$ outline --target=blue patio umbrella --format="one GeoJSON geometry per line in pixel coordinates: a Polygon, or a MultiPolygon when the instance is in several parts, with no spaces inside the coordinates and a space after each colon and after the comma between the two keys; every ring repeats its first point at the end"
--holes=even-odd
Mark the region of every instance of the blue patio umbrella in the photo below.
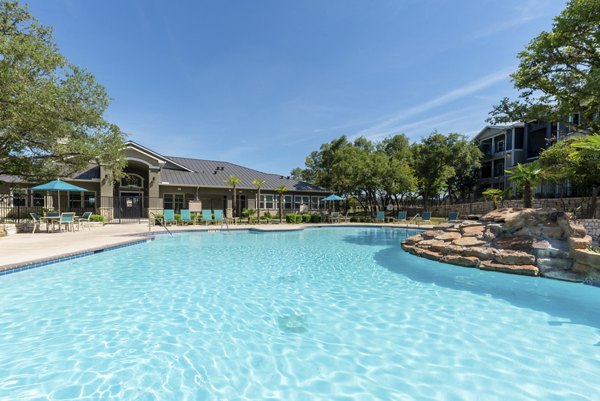
{"type": "Polygon", "coordinates": [[[329,195],[329,196],[322,199],[324,201],[338,201],[343,200],[345,199],[337,195],[333,194],[331,195],[329,195]]]}
{"type": "Polygon", "coordinates": [[[87,189],[73,185],[69,183],[57,179],[44,184],[39,185],[31,188],[32,190],[41,191],[54,191],[58,192],[58,209],[60,212],[60,191],[71,192],[83,192],[87,191],[87,189]]]}

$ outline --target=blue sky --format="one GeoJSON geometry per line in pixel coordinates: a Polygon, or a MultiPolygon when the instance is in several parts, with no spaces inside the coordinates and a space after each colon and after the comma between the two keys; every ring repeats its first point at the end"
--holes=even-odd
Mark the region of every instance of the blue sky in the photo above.
{"type": "Polygon", "coordinates": [[[173,1],[155,0],[28,0],[31,12],[44,24],[52,26],[60,50],[70,61],[91,71],[114,99],[105,117],[129,134],[129,138],[166,155],[224,160],[268,172],[286,175],[295,166],[303,166],[307,154],[344,133],[353,139],[361,135],[376,140],[398,133],[406,133],[414,142],[436,129],[444,133],[457,132],[472,136],[482,128],[491,106],[504,96],[515,96],[508,75],[517,65],[516,55],[536,34],[551,27],[553,17],[565,7],[565,0],[253,0],[173,1]]]}

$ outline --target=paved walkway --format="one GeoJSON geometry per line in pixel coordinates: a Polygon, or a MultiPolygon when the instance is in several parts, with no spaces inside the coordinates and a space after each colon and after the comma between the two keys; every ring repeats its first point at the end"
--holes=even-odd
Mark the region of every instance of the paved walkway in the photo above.
{"type": "MultiPolygon", "coordinates": [[[[165,233],[164,227],[152,226],[150,231],[147,224],[110,224],[103,226],[97,226],[80,231],[51,233],[41,232],[33,234],[29,233],[21,233],[0,238],[0,271],[11,270],[17,267],[38,263],[120,245],[148,240],[143,234],[154,233],[165,233]]],[[[237,225],[229,227],[238,230],[250,229],[270,231],[293,230],[316,226],[312,224],[264,224],[262,225],[237,225]]],[[[181,231],[215,229],[220,229],[220,226],[213,226],[195,225],[193,226],[169,226],[169,230],[174,232],[181,231]]],[[[384,226],[400,228],[407,226],[398,224],[377,224],[377,226],[384,226]]],[[[358,225],[371,227],[375,224],[366,224],[352,223],[350,224],[337,224],[333,226],[358,225]]],[[[417,228],[430,228],[424,225],[417,228]]],[[[418,226],[409,226],[414,229],[418,226]]]]}

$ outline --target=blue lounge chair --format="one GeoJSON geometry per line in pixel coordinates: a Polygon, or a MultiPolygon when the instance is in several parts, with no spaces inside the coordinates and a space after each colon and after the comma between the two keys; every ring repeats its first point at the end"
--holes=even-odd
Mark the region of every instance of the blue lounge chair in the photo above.
{"type": "Polygon", "coordinates": [[[203,209],[202,212],[202,222],[207,225],[208,224],[213,222],[212,211],[210,210],[203,209]]]}
{"type": "Polygon", "coordinates": [[[420,222],[418,222],[418,224],[424,222],[431,222],[431,212],[423,212],[423,216],[422,214],[420,222]]]}
{"type": "Polygon", "coordinates": [[[406,211],[399,211],[397,216],[394,220],[394,222],[399,221],[406,221],[407,213],[406,211]]]}
{"type": "MultiPolygon", "coordinates": [[[[33,227],[32,234],[35,233],[36,228],[39,230],[37,231],[41,231],[41,225],[43,222],[40,217],[37,213],[30,213],[31,218],[32,216],[33,223],[33,227]]],[[[46,231],[48,231],[48,226],[46,222],[46,231]]]]}
{"type": "Polygon", "coordinates": [[[181,209],[180,212],[180,221],[183,225],[183,223],[188,224],[194,224],[194,220],[192,219],[191,214],[189,209],[181,209]]]}
{"type": "Polygon", "coordinates": [[[223,224],[225,220],[223,213],[223,210],[217,209],[215,209],[214,212],[214,218],[213,220],[215,223],[219,223],[223,224]]]}
{"type": "Polygon", "coordinates": [[[80,230],[83,226],[84,228],[87,224],[87,227],[90,231],[91,229],[90,225],[90,221],[92,214],[92,212],[87,211],[89,212],[84,212],[81,217],[77,219],[78,227],[80,230]]]}
{"type": "Polygon", "coordinates": [[[174,214],[174,210],[172,209],[166,209],[164,210],[163,219],[163,224],[176,224],[175,216],[174,214]]]}
{"type": "Polygon", "coordinates": [[[378,211],[376,214],[375,222],[385,222],[385,212],[383,211],[378,211]]]}
{"type": "Polygon", "coordinates": [[[75,213],[71,212],[60,213],[60,218],[58,222],[59,228],[59,229],[62,233],[62,228],[64,224],[66,230],[69,231],[74,231],[75,213]]]}
{"type": "Polygon", "coordinates": [[[454,212],[449,212],[448,219],[448,221],[454,221],[458,220],[459,214],[459,212],[452,211],[454,212]]]}

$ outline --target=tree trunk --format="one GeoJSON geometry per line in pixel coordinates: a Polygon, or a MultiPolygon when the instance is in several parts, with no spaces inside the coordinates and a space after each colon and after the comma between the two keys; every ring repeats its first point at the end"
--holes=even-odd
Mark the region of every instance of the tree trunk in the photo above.
{"type": "Polygon", "coordinates": [[[236,199],[236,188],[234,185],[233,190],[233,212],[232,214],[234,218],[237,217],[236,199]]]}
{"type": "Polygon", "coordinates": [[[595,185],[592,190],[592,194],[590,212],[591,218],[595,219],[596,217],[597,203],[598,194],[600,189],[600,186],[596,185],[595,185]]]}
{"type": "Polygon", "coordinates": [[[257,224],[260,224],[260,211],[261,211],[260,207],[261,197],[260,192],[260,188],[258,188],[257,193],[257,224]]]}
{"type": "Polygon", "coordinates": [[[527,182],[524,185],[523,197],[524,205],[525,208],[531,208],[532,206],[532,192],[531,183],[527,182]]]}

